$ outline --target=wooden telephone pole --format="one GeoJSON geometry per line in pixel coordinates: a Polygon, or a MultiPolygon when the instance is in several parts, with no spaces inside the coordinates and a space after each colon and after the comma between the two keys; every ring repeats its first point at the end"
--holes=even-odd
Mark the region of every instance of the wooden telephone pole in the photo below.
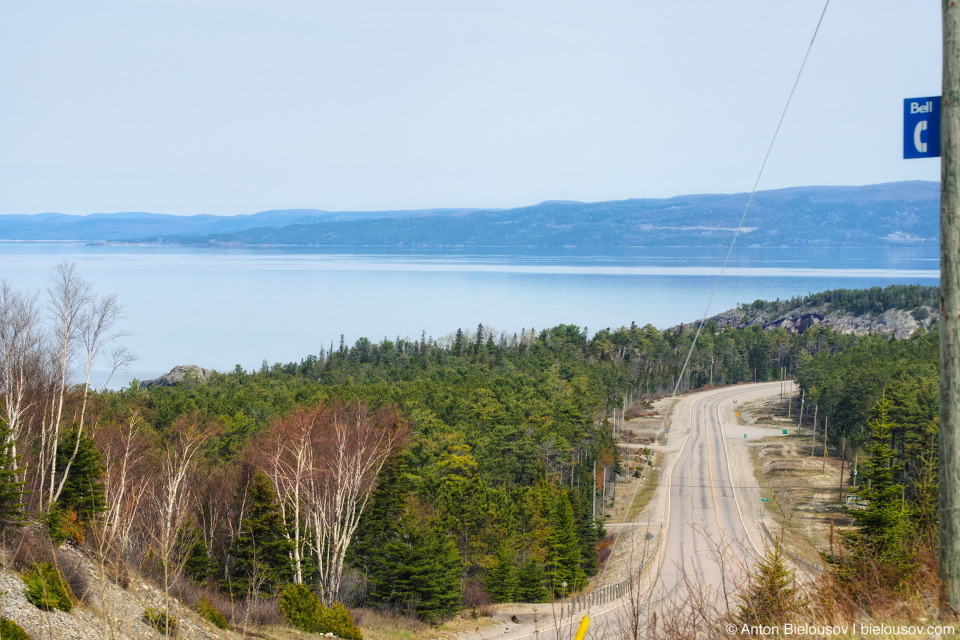
{"type": "Polygon", "coordinates": [[[939,505],[940,574],[943,581],[947,604],[956,612],[960,611],[960,316],[960,204],[960,8],[955,0],[942,0],[943,32],[943,68],[941,110],[941,177],[940,262],[941,277],[940,358],[939,461],[940,466],[939,505]]]}

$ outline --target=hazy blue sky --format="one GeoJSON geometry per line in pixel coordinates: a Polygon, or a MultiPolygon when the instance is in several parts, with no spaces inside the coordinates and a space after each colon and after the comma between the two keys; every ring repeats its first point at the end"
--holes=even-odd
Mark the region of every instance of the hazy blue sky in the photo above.
{"type": "MultiPolygon", "coordinates": [[[[4,2],[0,32],[0,213],[127,211],[234,214],[277,208],[369,209],[468,206],[508,207],[552,199],[601,200],[749,190],[822,8],[822,1],[701,1],[427,0],[271,1],[86,0],[79,2],[4,2]]],[[[938,160],[901,160],[902,99],[940,94],[940,4],[933,0],[836,0],[829,10],[760,188],[818,184],[859,184],[940,177],[938,160]]]]}

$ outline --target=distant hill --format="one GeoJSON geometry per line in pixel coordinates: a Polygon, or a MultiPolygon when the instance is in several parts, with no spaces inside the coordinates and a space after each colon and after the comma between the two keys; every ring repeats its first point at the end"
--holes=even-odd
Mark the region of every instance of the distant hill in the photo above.
{"type": "Polygon", "coordinates": [[[168,236],[231,234],[257,228],[283,228],[291,225],[419,216],[463,215],[477,209],[440,209],[363,212],[335,212],[312,209],[290,209],[286,210],[271,210],[248,215],[221,216],[207,215],[183,216],[142,212],[98,213],[83,215],[70,215],[58,213],[0,215],[0,240],[109,242],[122,241],[139,241],[147,237],[152,242],[162,242],[168,236]]]}
{"type": "MultiPolygon", "coordinates": [[[[261,245],[340,246],[504,246],[527,247],[703,246],[728,244],[747,203],[748,193],[721,195],[692,195],[663,199],[637,199],[593,203],[550,201],[531,206],[504,210],[473,209],[367,212],[328,212],[313,210],[273,211],[247,216],[164,216],[157,214],[99,214],[88,216],[0,216],[0,239],[116,241],[204,246],[261,245]]],[[[935,246],[938,242],[939,185],[935,182],[912,181],[857,187],[801,187],[757,192],[748,213],[740,243],[752,246],[860,247],[902,245],[935,246]]]]}

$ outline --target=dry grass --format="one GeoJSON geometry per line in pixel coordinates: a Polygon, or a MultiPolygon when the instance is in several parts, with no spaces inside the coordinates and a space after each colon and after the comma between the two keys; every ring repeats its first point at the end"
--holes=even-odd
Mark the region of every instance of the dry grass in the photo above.
{"type": "MultiPolygon", "coordinates": [[[[823,470],[822,443],[817,445],[814,456],[810,455],[810,431],[802,435],[795,435],[795,427],[783,423],[787,415],[786,402],[772,401],[761,407],[757,404],[745,407],[740,417],[751,424],[764,427],[789,428],[792,435],[770,437],[748,446],[763,497],[769,499],[765,509],[770,519],[765,521],[770,530],[783,537],[787,547],[796,554],[812,562],[820,562],[820,550],[829,554],[837,531],[850,526],[851,522],[840,507],[839,498],[840,463],[837,451],[830,449],[825,471],[823,470]]],[[[844,494],[852,490],[844,486],[844,494]]],[[[805,414],[804,425],[809,424],[805,414]]]]}
{"type": "Polygon", "coordinates": [[[645,509],[652,499],[655,494],[660,479],[662,460],[662,454],[656,453],[651,458],[651,468],[647,469],[642,480],[643,484],[636,494],[628,510],[626,521],[631,522],[645,509]]]}

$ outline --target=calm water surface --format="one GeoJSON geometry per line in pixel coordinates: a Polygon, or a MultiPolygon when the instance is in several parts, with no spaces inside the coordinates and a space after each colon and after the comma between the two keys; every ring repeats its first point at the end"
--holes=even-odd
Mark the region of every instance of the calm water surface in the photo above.
{"type": "MultiPolygon", "coordinates": [[[[51,267],[63,259],[76,262],[82,275],[101,292],[116,292],[126,308],[127,345],[142,359],[124,379],[153,377],[178,364],[190,363],[220,370],[259,368],[261,362],[294,361],[339,341],[341,333],[351,346],[359,337],[419,339],[422,331],[437,339],[462,328],[473,331],[478,323],[511,333],[563,323],[585,326],[592,331],[635,323],[663,328],[702,317],[726,249],[618,249],[602,255],[596,250],[425,250],[258,248],[218,250],[165,247],[98,247],[66,244],[0,243],[0,275],[19,288],[45,288],[51,267]]],[[[767,249],[736,248],[709,311],[713,314],[753,300],[783,298],[836,288],[857,288],[895,284],[938,284],[938,249],[767,249]]]]}

